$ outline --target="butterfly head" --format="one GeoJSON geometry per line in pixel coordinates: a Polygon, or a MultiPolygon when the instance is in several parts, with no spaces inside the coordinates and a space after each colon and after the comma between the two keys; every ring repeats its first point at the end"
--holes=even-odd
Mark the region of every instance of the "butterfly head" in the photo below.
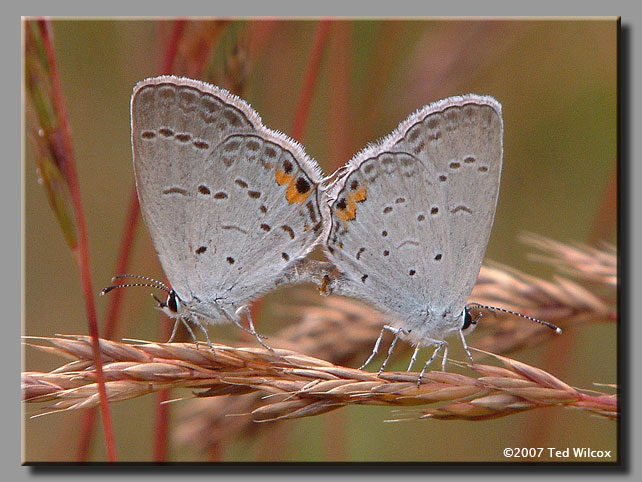
{"type": "Polygon", "coordinates": [[[477,326],[477,323],[481,317],[481,313],[474,315],[471,312],[467,307],[462,311],[461,320],[461,326],[460,330],[465,336],[473,332],[477,326]]]}
{"type": "Polygon", "coordinates": [[[169,318],[178,318],[183,311],[184,305],[177,293],[162,282],[143,276],[127,274],[128,275],[118,275],[112,278],[112,282],[116,282],[116,280],[126,278],[135,278],[144,280],[147,282],[139,283],[118,284],[102,289],[101,296],[117,288],[134,287],[148,287],[155,288],[168,294],[164,302],[153,293],[150,295],[155,299],[158,304],[157,308],[165,313],[169,318]]]}
{"type": "Polygon", "coordinates": [[[183,304],[176,292],[173,289],[168,292],[166,300],[164,301],[161,300],[152,293],[152,297],[156,300],[158,304],[157,308],[165,313],[168,317],[173,318],[178,318],[183,304]]]}

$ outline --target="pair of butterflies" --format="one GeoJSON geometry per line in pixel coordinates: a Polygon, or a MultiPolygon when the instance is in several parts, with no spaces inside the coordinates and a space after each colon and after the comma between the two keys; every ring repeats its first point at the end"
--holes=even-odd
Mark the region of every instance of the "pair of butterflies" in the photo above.
{"type": "MultiPolygon", "coordinates": [[[[478,276],[493,222],[501,175],[503,129],[500,103],[489,97],[470,95],[446,99],[417,110],[386,138],[364,149],[334,175],[324,179],[320,169],[297,142],[264,126],[258,114],[243,100],[218,87],[185,78],[163,76],[142,81],[135,87],[131,103],[133,162],[141,210],[171,288],[152,280],[152,285],[168,293],[167,300],[157,302],[167,314],[190,330],[188,320],[208,335],[203,325],[229,321],[257,336],[247,306],[256,297],[279,286],[312,280],[322,283],[324,291],[365,300],[389,316],[391,323],[383,328],[417,346],[413,360],[421,346],[436,345],[433,357],[446,345],[446,336],[473,328],[475,323],[465,306],[478,276]],[[319,243],[340,275],[305,270],[305,256],[319,243]],[[248,313],[248,330],[239,323],[243,313],[248,313]]],[[[381,335],[369,360],[375,355],[381,335]]]]}

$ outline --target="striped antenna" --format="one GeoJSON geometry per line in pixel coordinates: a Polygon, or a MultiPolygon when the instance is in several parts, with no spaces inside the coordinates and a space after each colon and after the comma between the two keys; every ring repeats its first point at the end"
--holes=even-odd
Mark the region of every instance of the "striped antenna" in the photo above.
{"type": "Polygon", "coordinates": [[[111,281],[114,282],[119,279],[132,278],[142,279],[149,282],[153,283],[161,288],[165,291],[170,291],[172,290],[160,281],[145,276],[130,274],[124,274],[122,275],[115,275],[111,281]]]}
{"type": "Polygon", "coordinates": [[[106,294],[115,289],[123,288],[128,287],[149,287],[158,289],[165,292],[169,294],[172,290],[167,286],[163,283],[154,279],[143,276],[137,275],[125,274],[127,275],[117,275],[112,278],[112,282],[115,282],[120,279],[131,278],[143,279],[149,283],[136,283],[120,284],[109,286],[100,291],[101,296],[106,294]]]}
{"type": "Polygon", "coordinates": [[[471,307],[485,308],[491,311],[499,311],[521,317],[540,324],[545,326],[553,330],[558,334],[562,334],[562,330],[554,324],[526,315],[510,310],[498,307],[491,306],[487,305],[483,305],[478,303],[469,303],[466,307],[467,309],[471,307]]]}

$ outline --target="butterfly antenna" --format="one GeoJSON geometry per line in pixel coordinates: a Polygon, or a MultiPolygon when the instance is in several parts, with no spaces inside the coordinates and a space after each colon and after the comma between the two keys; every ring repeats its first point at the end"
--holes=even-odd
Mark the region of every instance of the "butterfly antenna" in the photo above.
{"type": "Polygon", "coordinates": [[[130,287],[149,287],[158,289],[165,292],[169,294],[171,291],[170,289],[161,283],[161,285],[159,285],[148,283],[130,283],[126,284],[113,285],[105,288],[100,292],[101,296],[103,296],[111,291],[115,289],[130,287]]]}
{"type": "MultiPolygon", "coordinates": [[[[124,274],[120,275],[115,275],[110,281],[114,282],[119,279],[133,278],[140,279],[153,283],[157,287],[163,291],[169,292],[171,289],[160,281],[145,276],[130,274],[124,274]]],[[[143,286],[145,285],[140,285],[143,286]]]]}
{"type": "Polygon", "coordinates": [[[484,305],[476,303],[471,303],[466,306],[467,308],[472,307],[484,308],[493,311],[498,311],[503,312],[524,318],[534,322],[538,323],[547,327],[553,330],[558,334],[562,334],[562,329],[551,323],[526,315],[510,310],[503,308],[492,306],[484,305]]]}

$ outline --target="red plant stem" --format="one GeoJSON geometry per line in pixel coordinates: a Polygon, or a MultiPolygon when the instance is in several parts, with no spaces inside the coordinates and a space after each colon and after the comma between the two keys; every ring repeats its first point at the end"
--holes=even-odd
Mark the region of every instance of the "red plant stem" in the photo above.
{"type": "MultiPolygon", "coordinates": [[[[129,264],[131,252],[134,240],[134,236],[139,217],[139,207],[136,189],[134,184],[131,191],[129,207],[124,232],[122,236],[115,270],[115,274],[119,274],[126,273],[129,264]]],[[[104,337],[112,340],[120,319],[124,289],[111,291],[107,314],[103,325],[104,329],[104,337]]],[[[89,455],[89,449],[93,432],[96,410],[94,409],[86,411],[82,419],[78,451],[78,461],[86,461],[89,455]]]]}
{"type": "MultiPolygon", "coordinates": [[[[594,220],[589,240],[589,244],[596,244],[602,239],[607,237],[615,224],[615,214],[617,210],[617,173],[613,172],[607,184],[599,211],[594,220]]],[[[550,371],[553,359],[557,367],[568,367],[573,356],[573,350],[575,343],[575,338],[567,336],[552,343],[547,346],[547,353],[544,358],[545,362],[544,369],[550,371]]],[[[525,438],[525,442],[531,446],[540,446],[545,443],[555,421],[551,413],[546,412],[531,414],[531,422],[540,428],[525,438]]],[[[617,317],[612,321],[617,321],[617,317]]],[[[609,315],[609,319],[614,318],[609,315]]]]}
{"type": "Polygon", "coordinates": [[[158,405],[155,412],[154,445],[154,449],[153,458],[155,462],[165,462],[167,459],[169,426],[168,422],[169,414],[169,406],[163,402],[169,401],[169,390],[163,390],[158,393],[157,398],[158,405]]]}
{"type": "Polygon", "coordinates": [[[50,26],[46,20],[39,20],[38,25],[47,57],[52,89],[52,98],[59,122],[58,131],[61,137],[59,157],[61,170],[68,185],[73,208],[75,212],[78,234],[78,243],[73,252],[75,259],[80,271],[81,282],[88,320],[89,331],[92,338],[92,348],[94,359],[102,419],[108,460],[112,463],[116,461],[115,445],[102,365],[102,360],[99,345],[99,335],[90,269],[88,243],[87,234],[72,144],[68,126],[67,115],[62,95],[53,46],[49,34],[50,26]]]}
{"type": "Polygon", "coordinates": [[[221,457],[221,451],[222,453],[221,445],[217,443],[208,448],[207,452],[209,460],[213,462],[220,461],[221,457]]]}
{"type": "MultiPolygon", "coordinates": [[[[329,103],[328,115],[330,139],[329,146],[329,169],[331,173],[342,166],[350,158],[351,152],[352,131],[350,119],[350,87],[351,83],[350,74],[350,50],[351,22],[345,21],[333,22],[332,29],[331,48],[329,52],[330,58],[330,86],[331,92],[329,103]]],[[[346,452],[346,426],[344,414],[335,412],[332,416],[324,416],[324,452],[327,460],[342,462],[346,452]]]]}
{"type": "Polygon", "coordinates": [[[309,60],[304,76],[303,84],[290,135],[294,140],[301,141],[305,126],[307,122],[312,96],[318,77],[321,62],[326,45],[331,25],[331,21],[327,20],[321,20],[318,25],[315,34],[309,60]]]}
{"type": "MultiPolygon", "coordinates": [[[[309,61],[304,74],[303,84],[299,98],[290,135],[295,140],[300,141],[301,139],[308,119],[312,96],[318,77],[321,62],[327,42],[331,24],[330,20],[320,21],[316,30],[310,55],[309,61]]],[[[250,308],[250,315],[255,322],[255,326],[262,307],[263,298],[255,301],[250,308]]],[[[210,460],[214,461],[221,453],[217,450],[210,452],[210,460]]],[[[249,336],[243,332],[240,336],[244,337],[249,336]]]]}
{"type": "MultiPolygon", "coordinates": [[[[119,248],[114,274],[125,274],[128,270],[135,234],[139,219],[139,204],[135,184],[132,184],[128,211],[119,248]]],[[[114,290],[110,295],[108,309],[104,324],[104,338],[112,339],[119,323],[124,292],[123,290],[114,290]]],[[[78,460],[84,461],[88,459],[95,420],[96,411],[93,409],[86,412],[82,419],[78,451],[78,460]]],[[[163,60],[161,70],[162,74],[170,74],[175,59],[180,39],[185,27],[185,21],[176,21],[163,60]]]]}
{"type": "Polygon", "coordinates": [[[345,458],[348,453],[346,437],[348,430],[345,412],[340,412],[336,411],[330,416],[325,416],[324,431],[323,448],[325,456],[325,460],[335,462],[344,462],[345,458]]]}
{"type": "MultiPolygon", "coordinates": [[[[131,256],[135,233],[139,218],[139,206],[136,188],[134,184],[130,192],[129,206],[124,229],[122,236],[114,272],[116,274],[123,274],[127,272],[131,256]]],[[[104,326],[106,339],[112,339],[121,315],[122,299],[124,293],[124,289],[117,290],[110,293],[111,297],[104,326]]]]}
{"type": "Polygon", "coordinates": [[[395,43],[392,39],[399,37],[404,27],[401,21],[392,20],[384,22],[377,22],[375,39],[370,46],[373,53],[364,78],[368,79],[364,86],[354,93],[359,96],[359,107],[357,114],[360,123],[359,128],[354,131],[354,143],[358,146],[362,146],[372,139],[368,139],[375,131],[374,127],[376,116],[381,107],[373,108],[372,99],[379,99],[391,80],[391,74],[394,70],[395,58],[395,43]]]}
{"type": "MultiPolygon", "coordinates": [[[[154,438],[154,451],[153,456],[155,462],[163,462],[167,460],[168,449],[169,417],[169,407],[162,402],[169,400],[169,390],[162,390],[157,397],[158,404],[155,411],[154,438]]],[[[185,30],[186,21],[182,20],[178,20],[174,22],[172,34],[168,42],[167,48],[161,69],[161,74],[171,74],[173,70],[173,66],[178,50],[178,46],[185,30]]],[[[132,190],[132,197],[135,198],[136,210],[136,221],[139,217],[138,200],[135,185],[132,190]]],[[[130,210],[130,215],[134,215],[130,210]]]]}
{"type": "Polygon", "coordinates": [[[249,33],[250,40],[248,54],[250,64],[254,63],[263,53],[278,26],[279,22],[276,20],[267,20],[253,21],[249,23],[250,35],[249,33]]]}
{"type": "MultiPolygon", "coordinates": [[[[290,135],[294,139],[300,141],[308,119],[312,96],[318,77],[319,70],[324,50],[326,46],[331,22],[326,20],[319,22],[313,43],[308,64],[304,75],[303,86],[299,98],[290,135]]],[[[258,319],[261,309],[263,298],[255,301],[250,308],[250,315],[253,321],[258,319]]],[[[245,337],[248,334],[242,333],[241,336],[245,337]]]]}
{"type": "Polygon", "coordinates": [[[615,168],[609,178],[604,189],[599,209],[594,219],[589,241],[593,245],[598,244],[599,241],[606,240],[612,235],[616,225],[617,215],[617,198],[618,194],[617,171],[615,168]]]}
{"type": "MultiPolygon", "coordinates": [[[[571,336],[554,337],[546,347],[543,359],[542,368],[549,373],[555,372],[556,376],[561,377],[567,371],[574,353],[574,349],[575,339],[571,336]]],[[[546,444],[551,443],[550,437],[553,427],[556,423],[555,414],[551,411],[536,411],[529,414],[527,425],[537,427],[537,430],[525,431],[521,436],[522,446],[532,447],[547,446],[541,444],[546,444]]]]}
{"type": "MultiPolygon", "coordinates": [[[[123,274],[127,272],[136,229],[139,221],[139,203],[135,184],[133,184],[130,194],[130,201],[128,211],[119,249],[116,266],[114,272],[116,274],[123,274]]],[[[161,73],[166,74],[171,73],[172,67],[177,51],[179,42],[185,26],[185,21],[176,21],[168,45],[164,58],[161,73]]],[[[105,338],[111,339],[116,328],[120,314],[120,310],[123,292],[122,290],[114,290],[111,295],[108,311],[105,322],[105,338]]]]}
{"type": "Polygon", "coordinates": [[[160,70],[162,75],[167,75],[172,73],[172,69],[177,52],[179,43],[185,29],[186,21],[184,20],[175,20],[172,34],[167,44],[167,48],[165,54],[160,70]]]}
{"type": "Polygon", "coordinates": [[[351,23],[347,21],[341,21],[333,23],[333,30],[332,47],[330,52],[331,58],[330,80],[332,93],[330,97],[329,108],[329,131],[332,139],[329,144],[330,160],[330,170],[334,171],[346,163],[352,153],[352,125],[350,121],[350,84],[350,49],[351,23]]]}

